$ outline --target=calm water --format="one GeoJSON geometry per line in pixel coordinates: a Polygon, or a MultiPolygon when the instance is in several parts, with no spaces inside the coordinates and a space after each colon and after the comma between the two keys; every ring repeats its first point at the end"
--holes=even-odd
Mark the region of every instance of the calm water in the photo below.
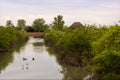
{"type": "MultiPolygon", "coordinates": [[[[71,66],[67,64],[64,63],[69,60],[64,60],[63,62],[63,56],[61,60],[61,54],[56,52],[55,52],[49,48],[44,45],[44,40],[40,38],[30,38],[27,43],[22,44],[18,46],[10,51],[5,53],[1,53],[0,51],[0,80],[7,79],[7,80],[14,79],[24,79],[22,80],[29,79],[27,80],[31,79],[50,80],[83,80],[84,77],[88,75],[89,71],[88,73],[83,67],[79,67],[71,66]]],[[[72,55],[71,53],[70,56],[72,55]]]]}
{"type": "Polygon", "coordinates": [[[64,75],[65,74],[61,73],[62,67],[58,64],[55,56],[50,56],[48,50],[47,52],[47,48],[44,44],[44,40],[40,38],[30,38],[26,44],[21,45],[22,47],[15,48],[15,49],[6,53],[0,53],[0,79],[59,79],[59,80],[63,79],[64,75]]]}

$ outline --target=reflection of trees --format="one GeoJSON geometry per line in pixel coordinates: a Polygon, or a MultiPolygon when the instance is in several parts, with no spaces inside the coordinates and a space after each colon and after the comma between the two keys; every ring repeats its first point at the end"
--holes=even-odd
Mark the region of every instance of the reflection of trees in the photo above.
{"type": "Polygon", "coordinates": [[[61,80],[83,80],[83,79],[87,74],[86,70],[82,67],[78,67],[66,65],[62,65],[62,69],[64,69],[62,71],[64,75],[63,79],[61,80]]]}
{"type": "Polygon", "coordinates": [[[4,53],[0,53],[0,74],[1,72],[1,71],[5,69],[13,60],[13,52],[8,52],[4,53]]]}
{"type": "Polygon", "coordinates": [[[34,41],[33,46],[43,46],[45,44],[42,42],[35,42],[34,41]]]}
{"type": "Polygon", "coordinates": [[[20,44],[12,48],[12,51],[17,51],[15,52],[20,53],[20,50],[21,52],[24,48],[21,49],[21,47],[24,47],[26,45],[27,41],[23,42],[20,44]]]}
{"type": "Polygon", "coordinates": [[[44,51],[43,47],[44,49],[43,45],[44,47],[44,42],[34,42],[33,45],[34,52],[35,52],[39,53],[44,51]]]}
{"type": "Polygon", "coordinates": [[[13,62],[14,58],[13,54],[15,51],[19,53],[20,52],[20,48],[26,45],[26,41],[25,43],[19,45],[13,48],[11,48],[11,50],[7,52],[0,52],[0,74],[4,69],[5,71],[5,69],[9,64],[13,62]]]}
{"type": "MultiPolygon", "coordinates": [[[[60,52],[62,53],[56,53],[53,49],[49,48],[48,49],[49,53],[52,57],[52,55],[55,56],[58,63],[59,64],[61,65],[62,69],[62,71],[60,71],[64,76],[62,80],[83,80],[83,78],[89,74],[91,74],[91,72],[87,71],[89,70],[85,68],[87,67],[81,67],[81,65],[73,65],[69,62],[71,62],[70,58],[71,60],[71,55],[75,57],[76,58],[78,58],[71,54],[67,54],[60,52]]],[[[80,60],[75,59],[71,61],[76,61],[74,62],[75,64],[77,60],[78,62],[76,63],[80,64],[81,63],[80,60]]],[[[75,55],[78,56],[80,55],[75,55]]]]}

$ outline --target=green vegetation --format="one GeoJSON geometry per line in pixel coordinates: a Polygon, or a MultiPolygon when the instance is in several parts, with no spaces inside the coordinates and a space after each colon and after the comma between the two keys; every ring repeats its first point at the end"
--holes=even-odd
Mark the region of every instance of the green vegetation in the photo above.
{"type": "Polygon", "coordinates": [[[52,28],[60,30],[62,30],[64,26],[63,16],[62,15],[58,15],[58,16],[54,18],[54,20],[52,24],[53,25],[52,28]]]}
{"type": "Polygon", "coordinates": [[[14,27],[14,26],[11,20],[7,20],[6,23],[6,27],[14,27]]]}
{"type": "MultiPolygon", "coordinates": [[[[63,55],[63,54],[67,55],[68,54],[73,54],[78,55],[81,61],[82,61],[81,65],[85,67],[88,67],[89,65],[90,70],[92,67],[92,73],[95,73],[95,80],[119,80],[120,78],[120,27],[119,25],[107,26],[100,26],[98,27],[94,25],[85,25],[85,27],[77,28],[73,29],[69,28],[65,28],[61,30],[57,30],[53,28],[54,29],[50,29],[45,32],[45,41],[47,45],[52,46],[56,51],[57,49],[58,54],[62,54],[62,56],[60,59],[64,60],[64,58],[69,59],[64,56],[63,55]]],[[[70,57],[70,56],[66,56],[68,57],[70,57]]],[[[70,59],[72,58],[68,58],[70,59]]]]}
{"type": "Polygon", "coordinates": [[[33,27],[36,32],[42,32],[47,29],[47,25],[45,24],[45,20],[42,18],[37,18],[39,19],[35,19],[35,21],[33,23],[33,27]]]}
{"type": "MultiPolygon", "coordinates": [[[[55,16],[53,23],[50,25],[48,26],[52,29],[48,29],[48,27],[45,23],[45,20],[42,18],[35,19],[35,20],[33,23],[32,27],[28,27],[28,31],[32,31],[41,32],[45,31],[44,39],[46,44],[54,48],[54,50],[58,52],[57,57],[59,58],[58,60],[62,63],[66,63],[72,66],[77,66],[82,67],[89,68],[88,70],[94,74],[94,80],[119,80],[120,78],[120,26],[116,24],[117,25],[109,26],[104,26],[98,25],[100,26],[92,25],[85,25],[81,27],[77,27],[69,28],[64,26],[63,16],[59,15],[56,18],[55,16]]],[[[25,31],[23,30],[19,30],[14,27],[11,20],[8,20],[6,24],[7,27],[0,27],[0,49],[6,49],[10,47],[13,43],[24,39],[27,37],[25,31]]],[[[25,29],[25,25],[26,21],[21,19],[19,20],[18,21],[18,28],[21,29],[25,29]]],[[[35,43],[34,46],[37,46],[38,43],[35,43]]]]}
{"type": "Polygon", "coordinates": [[[93,70],[96,74],[97,80],[119,80],[120,78],[120,26],[116,25],[114,26],[110,26],[109,30],[98,40],[94,42],[93,43],[93,55],[94,53],[93,62],[93,70]]]}
{"type": "Polygon", "coordinates": [[[34,20],[32,24],[32,26],[26,26],[26,21],[23,19],[18,19],[17,22],[17,26],[14,26],[11,20],[7,20],[6,23],[6,27],[14,27],[20,30],[30,32],[43,32],[48,29],[49,25],[45,24],[45,20],[42,18],[38,18],[34,20]]]}
{"type": "Polygon", "coordinates": [[[20,30],[25,30],[26,22],[24,19],[19,19],[17,22],[17,28],[20,30]]]}
{"type": "Polygon", "coordinates": [[[4,27],[0,26],[0,47],[1,51],[3,49],[8,49],[10,47],[16,42],[23,40],[27,38],[26,32],[15,29],[17,28],[11,27],[4,27]]]}
{"type": "Polygon", "coordinates": [[[26,45],[26,42],[22,42],[24,43],[20,44],[6,52],[0,52],[0,72],[1,74],[3,70],[4,71],[10,63],[12,63],[14,59],[14,52],[18,52],[19,53],[20,52],[20,48],[26,45]]]}

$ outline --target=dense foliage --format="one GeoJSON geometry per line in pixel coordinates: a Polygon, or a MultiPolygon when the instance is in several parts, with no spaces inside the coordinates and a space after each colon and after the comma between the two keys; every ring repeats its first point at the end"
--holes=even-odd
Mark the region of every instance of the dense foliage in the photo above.
{"type": "Polygon", "coordinates": [[[53,23],[52,22],[53,26],[51,26],[55,29],[62,30],[64,26],[63,16],[61,15],[57,15],[59,16],[55,17],[53,23]]]}
{"type": "Polygon", "coordinates": [[[94,56],[93,61],[94,64],[92,65],[94,66],[93,70],[96,74],[97,76],[97,80],[119,80],[120,78],[120,26],[116,25],[114,26],[110,26],[109,30],[98,40],[94,42],[93,43],[93,52],[94,56]]]}
{"type": "Polygon", "coordinates": [[[6,23],[6,27],[14,27],[14,26],[11,20],[7,20],[6,23]]]}
{"type": "Polygon", "coordinates": [[[68,28],[61,30],[57,30],[51,29],[46,31],[45,38],[45,40],[47,44],[65,52],[65,54],[67,53],[78,54],[83,61],[83,59],[85,60],[89,59],[89,64],[88,62],[86,66],[89,65],[91,66],[93,73],[95,73],[95,80],[119,80],[120,78],[120,27],[119,25],[109,26],[101,26],[97,27],[94,25],[85,25],[85,27],[81,28],[77,28],[73,30],[69,28],[68,28]]]}
{"type": "Polygon", "coordinates": [[[26,32],[15,29],[17,28],[9,27],[4,27],[0,26],[0,49],[5,49],[9,47],[10,47],[10,45],[14,42],[19,41],[23,39],[26,39],[27,37],[26,32]]]}
{"type": "Polygon", "coordinates": [[[34,28],[36,32],[42,32],[47,29],[47,25],[45,24],[45,20],[42,18],[37,18],[39,19],[35,19],[35,21],[33,23],[33,30],[34,28]]]}
{"type": "Polygon", "coordinates": [[[26,22],[24,19],[19,19],[17,22],[17,28],[21,30],[25,30],[26,22]]]}

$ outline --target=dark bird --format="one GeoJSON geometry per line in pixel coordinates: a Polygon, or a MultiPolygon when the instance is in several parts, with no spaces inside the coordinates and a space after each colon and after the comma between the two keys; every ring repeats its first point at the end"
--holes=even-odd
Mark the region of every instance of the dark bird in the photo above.
{"type": "Polygon", "coordinates": [[[23,61],[28,59],[24,57],[23,56],[23,61]]]}
{"type": "Polygon", "coordinates": [[[35,60],[35,58],[32,58],[32,60],[35,60]]]}

